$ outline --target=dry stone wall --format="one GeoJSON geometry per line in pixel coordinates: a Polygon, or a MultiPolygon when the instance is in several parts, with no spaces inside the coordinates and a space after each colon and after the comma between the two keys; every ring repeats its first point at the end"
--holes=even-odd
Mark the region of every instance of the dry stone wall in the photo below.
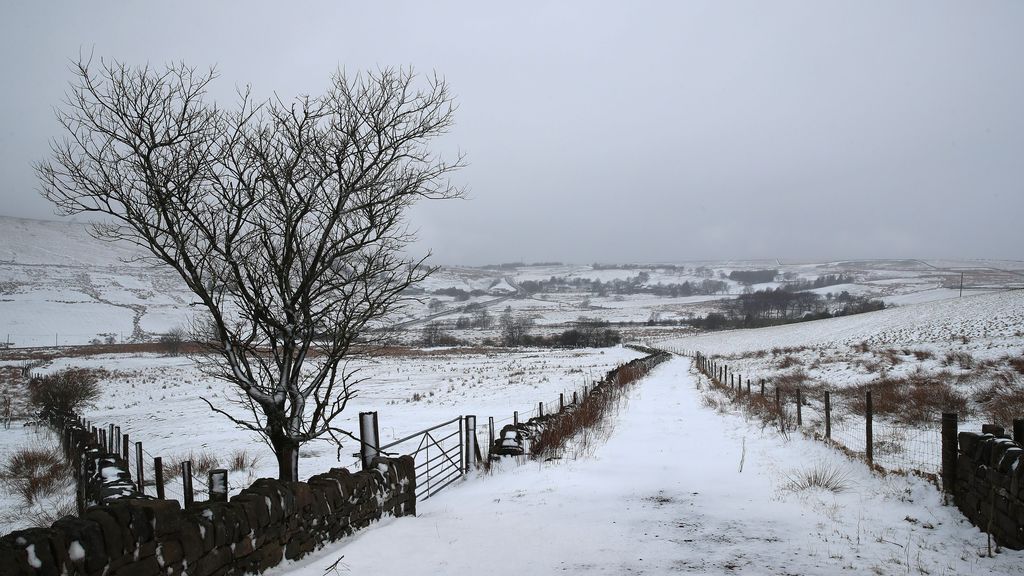
{"type": "Polygon", "coordinates": [[[89,508],[80,518],[66,517],[48,528],[17,531],[0,538],[0,574],[7,576],[181,576],[226,576],[266,570],[286,559],[297,559],[329,542],[345,537],[385,515],[402,516],[415,514],[415,466],[411,456],[393,458],[377,457],[369,470],[352,473],[342,467],[310,478],[308,482],[286,482],[263,478],[226,502],[198,503],[183,511],[177,501],[116,496],[89,508]]]}
{"type": "Polygon", "coordinates": [[[974,525],[991,534],[999,545],[1013,549],[1024,549],[1024,449],[1016,442],[1003,436],[1000,429],[993,433],[960,432],[958,436],[959,447],[954,488],[954,499],[957,506],[974,525]]]}

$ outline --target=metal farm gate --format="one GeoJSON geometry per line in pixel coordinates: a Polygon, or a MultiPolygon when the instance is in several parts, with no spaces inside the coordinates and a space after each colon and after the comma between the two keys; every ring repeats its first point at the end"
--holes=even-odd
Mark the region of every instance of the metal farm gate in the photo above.
{"type": "Polygon", "coordinates": [[[470,468],[475,467],[480,451],[477,443],[474,416],[460,416],[376,448],[378,438],[376,412],[361,414],[361,433],[364,450],[363,458],[365,467],[376,453],[390,456],[409,455],[414,459],[416,476],[416,496],[418,501],[427,499],[463,477],[470,468]]]}

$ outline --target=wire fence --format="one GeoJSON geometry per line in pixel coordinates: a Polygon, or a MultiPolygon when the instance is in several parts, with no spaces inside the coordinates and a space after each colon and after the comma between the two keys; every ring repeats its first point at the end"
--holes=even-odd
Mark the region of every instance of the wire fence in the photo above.
{"type": "Polygon", "coordinates": [[[696,351],[673,351],[692,357],[698,370],[716,387],[727,393],[733,400],[761,413],[764,418],[775,422],[782,432],[797,431],[825,441],[852,456],[866,460],[872,467],[889,472],[919,474],[937,482],[942,469],[942,420],[940,414],[909,422],[900,421],[900,414],[879,414],[874,411],[870,391],[832,391],[820,386],[804,388],[766,379],[752,378],[735,372],[718,359],[706,356],[696,351]]]}

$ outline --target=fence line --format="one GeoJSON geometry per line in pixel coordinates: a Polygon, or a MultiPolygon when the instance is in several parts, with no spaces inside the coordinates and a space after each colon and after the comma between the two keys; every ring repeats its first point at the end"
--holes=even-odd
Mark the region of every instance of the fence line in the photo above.
{"type": "Polygon", "coordinates": [[[769,379],[751,378],[735,371],[719,359],[707,356],[698,351],[673,351],[678,354],[693,358],[695,367],[717,388],[724,391],[735,402],[742,402],[749,408],[759,411],[782,432],[801,431],[812,437],[822,440],[854,457],[863,458],[871,467],[888,472],[916,473],[938,483],[942,465],[941,419],[938,415],[924,422],[909,424],[880,416],[873,410],[870,389],[863,398],[864,410],[858,410],[849,405],[851,398],[848,393],[816,387],[787,386],[769,379]]]}

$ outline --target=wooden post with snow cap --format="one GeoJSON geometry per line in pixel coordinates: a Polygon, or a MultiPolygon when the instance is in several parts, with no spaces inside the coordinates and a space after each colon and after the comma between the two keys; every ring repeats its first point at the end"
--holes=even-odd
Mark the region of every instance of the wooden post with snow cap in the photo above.
{"type": "Polygon", "coordinates": [[[360,412],[360,453],[362,469],[367,470],[370,468],[373,458],[379,455],[380,451],[378,419],[377,412],[360,412]]]}
{"type": "MultiPolygon", "coordinates": [[[[958,444],[958,415],[954,413],[943,413],[941,421],[941,480],[943,490],[949,493],[954,492],[957,480],[958,444]]],[[[1015,427],[1020,420],[1014,420],[1015,427]]]]}
{"type": "Polygon", "coordinates": [[[228,496],[228,471],[225,469],[211,469],[208,476],[208,485],[209,495],[208,497],[210,502],[227,502],[228,496]]]}

